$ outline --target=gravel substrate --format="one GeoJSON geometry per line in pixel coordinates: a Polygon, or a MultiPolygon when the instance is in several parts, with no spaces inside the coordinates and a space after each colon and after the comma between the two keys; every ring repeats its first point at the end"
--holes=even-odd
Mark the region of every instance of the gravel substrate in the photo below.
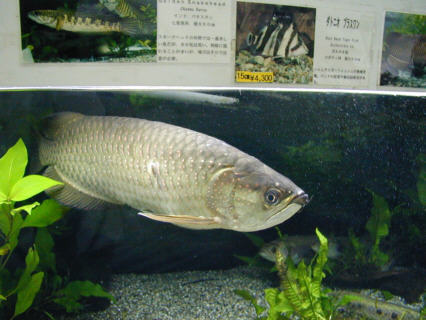
{"type": "Polygon", "coordinates": [[[263,296],[264,289],[272,286],[271,275],[266,271],[251,267],[240,267],[224,271],[197,271],[148,275],[130,274],[114,275],[109,292],[117,299],[117,303],[112,305],[102,312],[81,314],[71,318],[79,320],[93,319],[112,320],[131,320],[135,319],[152,320],[190,320],[223,319],[244,320],[256,318],[254,308],[246,301],[234,293],[234,289],[246,289],[260,300],[263,296]]]}

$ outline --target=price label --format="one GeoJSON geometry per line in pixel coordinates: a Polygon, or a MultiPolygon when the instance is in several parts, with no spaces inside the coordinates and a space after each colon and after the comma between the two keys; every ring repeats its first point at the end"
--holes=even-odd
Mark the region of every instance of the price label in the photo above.
{"type": "Polygon", "coordinates": [[[260,82],[272,82],[274,81],[274,77],[273,72],[257,72],[241,71],[237,71],[236,74],[236,81],[239,82],[255,82],[253,83],[260,82]]]}

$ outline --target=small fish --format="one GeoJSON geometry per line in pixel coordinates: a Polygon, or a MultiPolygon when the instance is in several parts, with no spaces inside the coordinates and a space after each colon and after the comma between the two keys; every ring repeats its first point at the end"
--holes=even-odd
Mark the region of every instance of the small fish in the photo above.
{"type": "MultiPolygon", "coordinates": [[[[261,256],[268,261],[275,262],[276,250],[280,250],[283,256],[286,257],[290,254],[293,262],[297,264],[303,259],[310,260],[319,250],[319,244],[318,239],[314,236],[287,236],[283,239],[278,239],[266,244],[260,249],[259,254],[261,256]]],[[[328,254],[328,258],[337,258],[340,254],[337,243],[333,240],[329,239],[328,244],[329,249],[328,254]]]]}
{"type": "Polygon", "coordinates": [[[64,182],[65,186],[50,189],[48,193],[65,205],[86,209],[96,208],[107,203],[127,205],[140,211],[141,215],[159,221],[168,222],[184,227],[195,229],[209,229],[220,228],[241,231],[255,231],[268,228],[287,220],[308,203],[308,195],[290,180],[267,166],[255,158],[215,138],[187,129],[164,123],[132,118],[99,116],[87,116],[76,113],[60,113],[45,119],[39,149],[40,164],[47,167],[45,175],[64,182]]]}
{"type": "Polygon", "coordinates": [[[33,10],[28,13],[28,17],[35,22],[48,27],[56,29],[57,31],[62,30],[79,33],[86,33],[90,34],[118,32],[133,36],[137,36],[145,34],[150,34],[153,29],[149,26],[145,26],[140,22],[135,19],[121,19],[113,17],[108,17],[100,15],[92,15],[69,11],[61,10],[33,10]]]}

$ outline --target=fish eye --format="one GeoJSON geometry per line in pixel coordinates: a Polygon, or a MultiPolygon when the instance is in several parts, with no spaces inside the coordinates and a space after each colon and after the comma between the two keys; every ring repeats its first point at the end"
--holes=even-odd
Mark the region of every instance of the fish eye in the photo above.
{"type": "Polygon", "coordinates": [[[266,191],[264,195],[265,202],[269,205],[274,205],[278,204],[280,196],[280,191],[276,189],[270,189],[266,191]]]}

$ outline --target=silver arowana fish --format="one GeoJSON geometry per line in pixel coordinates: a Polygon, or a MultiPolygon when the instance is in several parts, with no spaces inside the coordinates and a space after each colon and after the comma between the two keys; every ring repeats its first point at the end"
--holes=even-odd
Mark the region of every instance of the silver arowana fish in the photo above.
{"type": "Polygon", "coordinates": [[[195,229],[209,229],[220,228],[241,231],[256,231],[274,226],[290,218],[308,202],[307,194],[287,178],[267,166],[255,158],[215,138],[187,129],[164,123],[132,118],[100,116],[89,116],[65,112],[48,117],[43,124],[43,130],[39,148],[39,157],[42,165],[47,167],[45,175],[64,182],[64,186],[50,189],[48,193],[65,205],[87,209],[96,208],[106,203],[127,205],[140,211],[141,215],[155,220],[173,223],[179,226],[195,229]]]}

